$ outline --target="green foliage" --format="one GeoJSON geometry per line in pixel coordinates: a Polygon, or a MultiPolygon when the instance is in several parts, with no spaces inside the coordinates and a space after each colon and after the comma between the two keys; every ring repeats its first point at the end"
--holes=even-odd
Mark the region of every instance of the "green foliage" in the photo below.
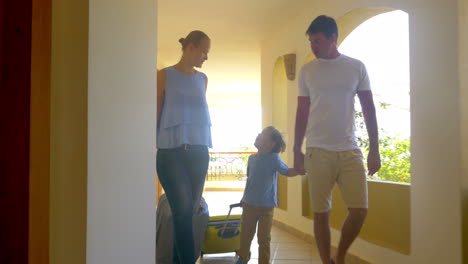
{"type": "MultiPolygon", "coordinates": [[[[411,178],[410,173],[411,162],[410,161],[410,138],[404,138],[398,135],[392,135],[383,129],[379,129],[379,143],[382,167],[376,175],[368,177],[372,179],[397,182],[410,183],[411,178]]],[[[365,124],[362,112],[356,111],[355,115],[358,141],[358,143],[362,150],[365,158],[367,156],[369,147],[365,124]]],[[[381,109],[386,109],[389,104],[381,104],[381,109]]]]}

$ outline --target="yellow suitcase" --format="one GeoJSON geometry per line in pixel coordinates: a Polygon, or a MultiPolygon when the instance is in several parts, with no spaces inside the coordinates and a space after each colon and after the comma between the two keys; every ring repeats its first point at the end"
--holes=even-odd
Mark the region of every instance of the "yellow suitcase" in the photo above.
{"type": "Polygon", "coordinates": [[[230,204],[230,209],[227,216],[213,216],[209,218],[204,240],[201,251],[202,258],[204,254],[215,254],[222,253],[235,252],[240,249],[241,215],[230,215],[232,208],[241,206],[240,202],[239,204],[230,204]]]}

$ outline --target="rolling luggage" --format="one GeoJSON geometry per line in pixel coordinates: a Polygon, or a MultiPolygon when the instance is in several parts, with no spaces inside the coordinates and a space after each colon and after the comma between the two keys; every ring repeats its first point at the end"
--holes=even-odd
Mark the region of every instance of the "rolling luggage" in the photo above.
{"type": "Polygon", "coordinates": [[[236,252],[240,247],[240,231],[241,215],[230,215],[233,208],[237,207],[241,207],[241,203],[230,205],[230,209],[228,215],[222,216],[214,216],[209,218],[208,224],[205,237],[201,251],[202,258],[204,254],[214,254],[221,253],[236,252]]]}
{"type": "MultiPolygon", "coordinates": [[[[164,193],[160,198],[156,213],[156,264],[173,264],[173,230],[172,213],[166,196],[164,193]]],[[[201,247],[205,237],[205,233],[208,222],[209,216],[208,206],[204,198],[202,196],[199,209],[193,218],[193,224],[194,240],[196,256],[198,258],[201,251],[201,247]]]]}

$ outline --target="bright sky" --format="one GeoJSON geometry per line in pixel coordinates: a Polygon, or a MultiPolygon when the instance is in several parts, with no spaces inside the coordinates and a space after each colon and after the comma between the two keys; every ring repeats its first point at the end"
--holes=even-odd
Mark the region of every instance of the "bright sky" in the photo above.
{"type": "MultiPolygon", "coordinates": [[[[339,48],[339,51],[349,56],[359,59],[366,65],[376,103],[380,102],[389,103],[390,107],[386,110],[377,108],[379,126],[392,133],[398,133],[406,137],[410,136],[409,93],[410,74],[409,67],[409,38],[408,17],[407,13],[400,11],[395,11],[376,16],[366,21],[353,31],[342,43],[339,48]]],[[[355,109],[360,109],[358,102],[355,109]]]]}
{"type": "MultiPolygon", "coordinates": [[[[391,133],[399,134],[408,138],[410,134],[409,95],[409,42],[408,19],[407,13],[400,11],[393,11],[369,19],[353,31],[342,43],[339,48],[340,52],[360,60],[365,64],[369,75],[377,109],[379,126],[391,133]],[[387,110],[383,110],[378,105],[380,101],[391,105],[387,110]]],[[[214,151],[235,151],[240,144],[252,146],[256,136],[261,131],[261,106],[256,107],[223,107],[209,108],[213,125],[212,130],[214,151]]],[[[356,110],[361,109],[356,98],[356,110]]]]}

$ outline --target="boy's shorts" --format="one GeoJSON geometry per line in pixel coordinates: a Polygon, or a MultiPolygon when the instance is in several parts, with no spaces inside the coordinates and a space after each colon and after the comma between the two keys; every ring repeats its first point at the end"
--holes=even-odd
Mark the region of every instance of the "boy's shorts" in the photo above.
{"type": "Polygon", "coordinates": [[[313,147],[307,149],[305,157],[305,164],[306,174],[308,178],[309,192],[314,212],[319,213],[328,212],[331,208],[332,192],[333,186],[337,183],[340,189],[342,197],[348,208],[368,208],[367,186],[366,171],[364,167],[362,152],[358,149],[336,152],[313,147]]]}

